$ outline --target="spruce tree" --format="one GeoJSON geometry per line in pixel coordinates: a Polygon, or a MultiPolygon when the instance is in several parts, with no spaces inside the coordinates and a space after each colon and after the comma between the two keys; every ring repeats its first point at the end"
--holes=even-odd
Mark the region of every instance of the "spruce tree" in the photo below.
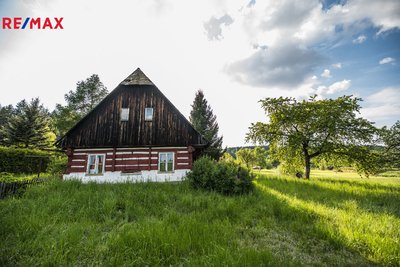
{"type": "Polygon", "coordinates": [[[5,128],[6,138],[6,144],[11,145],[28,148],[47,148],[51,147],[54,140],[54,133],[52,133],[49,126],[50,124],[50,117],[48,112],[40,102],[39,98],[35,98],[29,103],[23,100],[17,104],[14,116],[9,121],[5,128]]]}
{"type": "Polygon", "coordinates": [[[208,140],[210,144],[208,148],[204,152],[204,154],[209,156],[214,159],[218,160],[223,153],[222,145],[222,141],[223,137],[218,136],[219,127],[217,122],[216,117],[213,113],[213,111],[205,98],[202,90],[198,90],[196,93],[195,98],[192,105],[192,110],[190,114],[190,121],[196,130],[201,134],[208,140]]]}
{"type": "Polygon", "coordinates": [[[6,124],[7,126],[10,119],[13,115],[14,113],[14,109],[12,105],[5,106],[1,106],[0,104],[0,145],[6,145],[6,137],[7,139],[6,130],[6,124]]]}

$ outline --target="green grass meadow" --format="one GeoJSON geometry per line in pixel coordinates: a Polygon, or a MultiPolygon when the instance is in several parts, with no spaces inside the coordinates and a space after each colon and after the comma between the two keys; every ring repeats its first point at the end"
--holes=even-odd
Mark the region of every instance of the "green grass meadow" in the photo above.
{"type": "Polygon", "coordinates": [[[255,182],[255,191],[249,195],[232,197],[223,196],[216,193],[192,190],[187,183],[83,184],[77,181],[60,181],[55,179],[47,183],[30,187],[21,197],[10,197],[0,201],[0,266],[72,265],[83,266],[103,265],[156,266],[178,265],[189,266],[372,266],[380,265],[400,266],[400,176],[362,178],[349,173],[337,173],[326,171],[312,171],[313,178],[309,181],[279,176],[270,171],[260,171],[255,182]]]}

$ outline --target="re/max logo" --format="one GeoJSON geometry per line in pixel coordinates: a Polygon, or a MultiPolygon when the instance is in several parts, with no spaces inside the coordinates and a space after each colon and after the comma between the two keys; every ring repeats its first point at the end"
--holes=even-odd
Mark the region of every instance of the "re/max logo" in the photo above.
{"type": "Polygon", "coordinates": [[[3,17],[2,20],[2,29],[57,29],[64,29],[62,23],[62,22],[64,18],[63,17],[59,17],[49,18],[50,17],[43,18],[37,17],[39,18],[32,18],[28,17],[23,20],[23,18],[21,17],[16,17],[12,18],[8,17],[3,17]]]}

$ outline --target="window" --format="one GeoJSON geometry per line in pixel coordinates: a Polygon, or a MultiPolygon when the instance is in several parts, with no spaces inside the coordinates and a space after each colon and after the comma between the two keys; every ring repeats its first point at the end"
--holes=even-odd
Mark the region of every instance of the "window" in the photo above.
{"type": "Polygon", "coordinates": [[[159,171],[162,172],[170,172],[174,171],[174,153],[172,152],[167,152],[163,153],[159,153],[159,171]]]}
{"type": "Polygon", "coordinates": [[[88,163],[87,170],[87,174],[102,174],[104,171],[104,163],[105,155],[93,154],[92,154],[88,156],[88,163]]]}
{"type": "Polygon", "coordinates": [[[153,117],[153,108],[145,108],[145,121],[152,121],[153,117]]]}
{"type": "Polygon", "coordinates": [[[129,117],[129,108],[121,108],[120,119],[122,121],[128,121],[129,117]]]}

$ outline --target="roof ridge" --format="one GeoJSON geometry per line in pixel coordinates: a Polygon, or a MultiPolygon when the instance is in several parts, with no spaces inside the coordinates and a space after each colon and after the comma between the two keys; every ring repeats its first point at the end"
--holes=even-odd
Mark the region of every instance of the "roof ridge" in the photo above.
{"type": "Polygon", "coordinates": [[[137,68],[137,69],[120,83],[120,84],[125,85],[154,85],[154,83],[144,74],[140,68],[137,68]]]}

